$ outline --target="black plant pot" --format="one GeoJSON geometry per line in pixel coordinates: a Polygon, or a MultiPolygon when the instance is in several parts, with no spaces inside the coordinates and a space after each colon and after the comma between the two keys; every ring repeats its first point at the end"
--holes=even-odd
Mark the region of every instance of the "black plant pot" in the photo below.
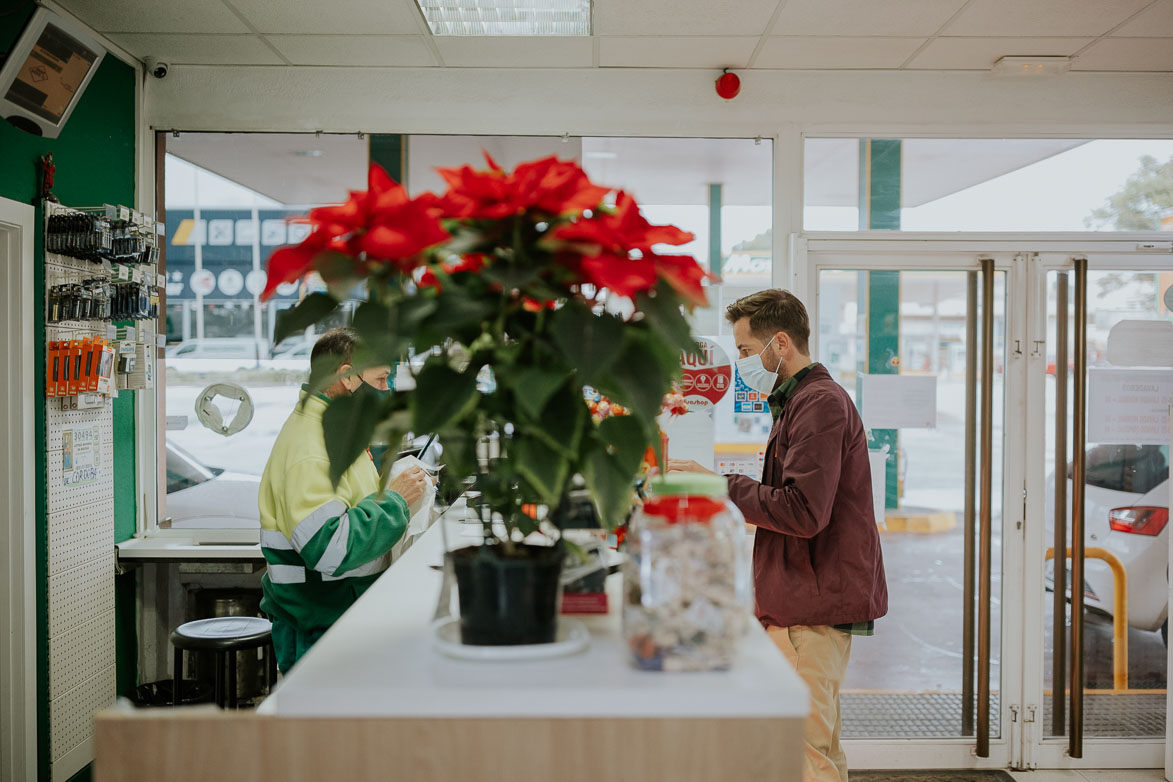
{"type": "Polygon", "coordinates": [[[564,547],[516,544],[508,555],[500,544],[464,547],[450,553],[457,582],[461,616],[461,641],[469,645],[513,645],[550,643],[555,640],[560,592],[560,579],[564,558],[564,547]]]}

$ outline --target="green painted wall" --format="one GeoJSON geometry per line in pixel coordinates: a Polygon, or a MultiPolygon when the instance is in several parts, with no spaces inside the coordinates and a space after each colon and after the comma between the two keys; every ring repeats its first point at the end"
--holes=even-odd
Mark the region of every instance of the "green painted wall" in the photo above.
{"type": "MultiPolygon", "coordinates": [[[[39,174],[36,161],[47,152],[52,152],[57,170],[54,190],[63,204],[81,206],[111,203],[134,204],[135,189],[135,71],[108,54],[58,139],[48,140],[25,133],[0,120],[0,196],[25,203],[36,203],[39,174]]],[[[38,657],[39,777],[47,781],[49,775],[48,712],[47,532],[45,490],[46,460],[43,448],[37,450],[36,546],[37,550],[37,643],[38,657]]],[[[135,528],[134,395],[126,392],[114,401],[115,453],[115,530],[118,541],[131,536],[135,528]]],[[[8,0],[0,17],[0,61],[9,52],[35,7],[31,0],[8,0]]],[[[116,588],[119,599],[119,651],[134,650],[133,579],[129,591],[124,580],[133,576],[119,578],[116,588]],[[124,598],[128,592],[132,598],[128,606],[124,598]]],[[[42,238],[39,231],[35,236],[36,344],[44,344],[42,238]]],[[[133,686],[135,652],[126,660],[119,658],[119,687],[133,686]]],[[[44,355],[39,351],[35,360],[37,400],[44,400],[44,355]]],[[[43,401],[35,425],[36,442],[45,443],[45,410],[43,401]]],[[[37,220],[43,216],[38,204],[37,220]]]]}

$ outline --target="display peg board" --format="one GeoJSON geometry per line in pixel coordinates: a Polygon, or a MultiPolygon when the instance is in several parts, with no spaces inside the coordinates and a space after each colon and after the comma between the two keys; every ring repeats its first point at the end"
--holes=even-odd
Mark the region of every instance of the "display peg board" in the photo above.
{"type": "MultiPolygon", "coordinates": [[[[92,760],[92,715],[114,703],[116,695],[115,660],[114,460],[113,410],[109,397],[93,394],[46,399],[47,506],[48,524],[49,715],[52,780],[67,780],[92,760]]],[[[116,282],[126,277],[117,263],[88,261],[45,251],[46,319],[52,286],[77,285],[98,278],[116,282]]],[[[119,333],[111,324],[97,320],[65,320],[46,323],[46,343],[97,337],[113,342],[119,333]]],[[[107,207],[102,210],[83,210],[90,215],[103,212],[112,219],[133,221],[157,242],[154,222],[121,207],[107,207]]],[[[142,350],[138,340],[156,341],[157,320],[146,320],[135,323],[133,351],[150,357],[153,352],[142,350]]],[[[46,248],[49,244],[49,220],[56,216],[84,213],[51,203],[45,209],[46,248]]],[[[155,284],[157,276],[154,264],[141,264],[137,275],[146,283],[155,284]]],[[[153,375],[153,364],[137,368],[140,379],[153,375]]],[[[131,375],[123,387],[142,388],[131,375]]]]}

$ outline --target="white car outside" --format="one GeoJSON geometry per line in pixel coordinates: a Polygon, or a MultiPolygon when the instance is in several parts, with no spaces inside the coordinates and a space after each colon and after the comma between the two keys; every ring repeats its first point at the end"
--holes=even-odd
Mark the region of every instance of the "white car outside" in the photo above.
{"type": "Polygon", "coordinates": [[[205,338],[188,340],[167,348],[165,352],[166,368],[179,372],[200,373],[214,371],[218,372],[262,368],[269,357],[269,346],[267,342],[250,338],[205,338]]]}
{"type": "MultiPolygon", "coordinates": [[[[1167,634],[1168,592],[1169,448],[1165,446],[1101,445],[1088,449],[1085,488],[1085,546],[1104,548],[1121,561],[1127,578],[1128,624],[1132,627],[1167,634]]],[[[1115,585],[1111,568],[1105,561],[1088,557],[1085,563],[1085,604],[1108,615],[1114,614],[1115,585]]],[[[1048,492],[1046,508],[1048,542],[1053,541],[1053,493],[1048,492]]],[[[1069,466],[1067,476],[1068,538],[1070,542],[1071,472],[1069,466]]],[[[1052,566],[1048,565],[1047,585],[1053,586],[1052,566]]]]}
{"type": "Polygon", "coordinates": [[[206,466],[190,454],[168,441],[166,448],[167,493],[166,512],[172,529],[191,528],[234,529],[260,529],[258,504],[260,477],[206,466]]]}

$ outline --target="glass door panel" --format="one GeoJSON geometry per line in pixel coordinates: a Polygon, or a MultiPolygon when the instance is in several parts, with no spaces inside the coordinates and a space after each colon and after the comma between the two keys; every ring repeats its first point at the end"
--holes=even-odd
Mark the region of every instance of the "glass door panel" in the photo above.
{"type": "MultiPolygon", "coordinates": [[[[978,421],[971,435],[975,462],[966,462],[967,417],[979,409],[980,371],[981,273],[965,271],[824,269],[818,269],[817,357],[854,399],[869,430],[869,444],[873,452],[873,482],[889,592],[889,614],[876,622],[875,636],[856,639],[842,695],[844,739],[944,739],[974,736],[977,712],[973,673],[978,660],[965,628],[965,603],[976,604],[976,583],[966,590],[966,558],[976,563],[978,537],[971,527],[967,546],[966,489],[977,484],[978,421]],[[968,470],[974,470],[973,484],[966,481],[968,470]],[[973,362],[967,384],[967,358],[973,362]]],[[[996,270],[993,281],[991,607],[989,736],[1000,736],[1002,457],[1003,402],[1006,355],[1006,273],[996,270]]]]}
{"type": "MultiPolygon", "coordinates": [[[[1146,386],[1145,375],[1163,370],[1134,366],[1143,357],[1137,347],[1173,320],[1164,296],[1173,283],[1171,271],[1096,270],[1092,257],[1087,286],[1088,435],[1085,452],[1085,572],[1084,576],[1083,735],[1089,738],[1155,738],[1165,736],[1166,689],[1169,443],[1151,443],[1142,426],[1127,434],[1131,423],[1124,420],[1143,390],[1113,396],[1111,404],[1097,405],[1097,383],[1108,382],[1114,371],[1129,370],[1136,386],[1146,386]]],[[[1057,503],[1063,502],[1066,539],[1070,542],[1072,470],[1071,434],[1074,414],[1074,284],[1068,271],[1047,272],[1047,360],[1045,386],[1046,438],[1046,546],[1054,548],[1057,503]],[[1063,434],[1065,456],[1056,469],[1056,432],[1063,434]],[[1060,285],[1066,285],[1069,305],[1064,312],[1059,307],[1060,285]],[[1055,491],[1056,477],[1066,484],[1061,498],[1055,491]],[[1057,376],[1065,379],[1066,395],[1059,394],[1057,376]],[[1066,351],[1063,345],[1060,323],[1067,325],[1066,351]]],[[[1066,736],[1071,726],[1067,683],[1071,668],[1071,570],[1050,560],[1045,566],[1044,675],[1043,736],[1066,736]],[[1057,566],[1066,599],[1059,602],[1060,620],[1056,625],[1054,587],[1057,566]]]]}

